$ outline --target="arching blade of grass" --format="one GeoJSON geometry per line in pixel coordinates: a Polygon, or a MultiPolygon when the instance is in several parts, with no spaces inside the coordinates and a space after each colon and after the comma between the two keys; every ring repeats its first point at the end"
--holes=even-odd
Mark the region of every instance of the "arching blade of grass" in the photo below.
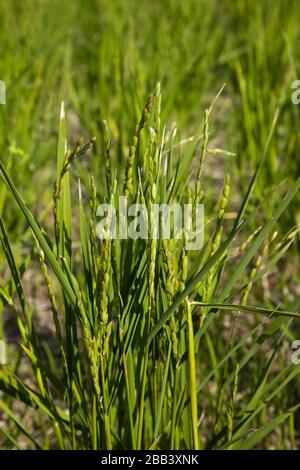
{"type": "Polygon", "coordinates": [[[11,192],[15,200],[16,201],[33,231],[46,255],[53,270],[56,276],[67,296],[72,306],[75,307],[76,305],[76,298],[67,278],[62,269],[57,261],[55,256],[48,244],[41,230],[32,213],[28,208],[25,203],[22,197],[19,193],[14,184],[7,173],[5,168],[2,162],[0,160],[0,173],[11,192]]]}
{"type": "Polygon", "coordinates": [[[56,203],[58,231],[58,254],[66,259],[67,263],[71,267],[71,206],[70,183],[70,175],[69,171],[66,172],[61,182],[60,182],[66,155],[67,149],[65,114],[64,101],[61,105],[59,125],[58,145],[57,154],[57,179],[56,186],[60,185],[60,192],[58,201],[56,203]]]}
{"type": "Polygon", "coordinates": [[[236,304],[237,305],[231,304],[220,304],[206,303],[195,301],[191,304],[208,307],[214,310],[224,310],[230,312],[235,312],[239,311],[247,313],[260,314],[266,315],[283,316],[287,317],[300,318],[300,313],[295,313],[293,312],[267,308],[251,306],[236,304]]]}

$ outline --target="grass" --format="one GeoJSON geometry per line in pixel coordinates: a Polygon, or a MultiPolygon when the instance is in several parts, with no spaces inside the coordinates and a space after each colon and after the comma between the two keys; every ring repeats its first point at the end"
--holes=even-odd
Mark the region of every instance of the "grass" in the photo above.
{"type": "Polygon", "coordinates": [[[0,6],[4,55],[0,67],[0,78],[7,83],[7,104],[0,107],[1,190],[0,195],[1,336],[7,337],[7,364],[0,369],[1,448],[68,449],[206,449],[299,448],[299,366],[290,361],[290,346],[299,331],[298,215],[298,108],[290,102],[290,84],[297,78],[298,2],[273,2],[227,1],[173,1],[149,3],[87,0],[83,10],[80,2],[51,2],[37,2],[36,8],[13,1],[0,6]],[[100,240],[96,235],[96,207],[103,202],[118,204],[119,196],[126,196],[129,203],[145,204],[149,212],[149,235],[153,225],[151,209],[155,203],[202,203],[205,207],[205,244],[200,250],[190,251],[187,238],[100,240]],[[9,320],[17,331],[12,339],[9,320]]]}

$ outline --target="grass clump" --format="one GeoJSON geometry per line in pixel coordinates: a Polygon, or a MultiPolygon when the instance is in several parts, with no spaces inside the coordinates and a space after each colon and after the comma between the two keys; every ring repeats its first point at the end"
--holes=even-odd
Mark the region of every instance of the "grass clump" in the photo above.
{"type": "Polygon", "coordinates": [[[225,176],[218,203],[208,199],[202,169],[209,143],[208,122],[212,107],[205,113],[201,127],[192,139],[182,141],[161,117],[161,95],[159,84],[146,103],[133,135],[126,163],[120,173],[107,124],[103,123],[102,176],[91,178],[84,161],[94,145],[94,139],[77,143],[71,152],[67,147],[65,113],[61,111],[57,155],[57,176],[53,196],[53,229],[47,233],[24,201],[1,161],[0,166],[2,182],[24,216],[32,234],[30,262],[35,267],[38,259],[51,313],[52,347],[37,332],[38,312],[32,307],[26,293],[22,274],[26,267],[16,262],[5,224],[0,218],[1,243],[12,278],[1,288],[2,302],[16,319],[21,347],[14,362],[11,358],[0,371],[0,388],[8,399],[1,398],[0,407],[12,421],[3,431],[5,446],[72,449],[247,449],[262,443],[273,430],[279,428],[294,441],[296,428],[289,426],[299,405],[286,394],[300,368],[288,362],[276,370],[275,364],[285,340],[290,334],[290,322],[299,320],[299,298],[292,302],[269,298],[265,305],[257,293],[262,283],[272,275],[296,236],[297,228],[276,239],[277,224],[300,189],[300,179],[290,185],[270,218],[265,216],[262,224],[253,230],[261,205],[251,199],[268,153],[276,122],[274,121],[263,153],[233,219],[226,218],[230,205],[230,175],[225,176]],[[150,236],[153,229],[152,208],[154,204],[201,202],[207,206],[204,246],[196,251],[188,250],[186,236],[169,239],[99,239],[96,235],[96,209],[99,203],[110,202],[118,206],[119,196],[127,196],[128,203],[145,204],[149,215],[148,228],[150,236]],[[24,414],[33,416],[34,425],[26,426],[15,411],[15,402],[22,403],[24,414]],[[80,174],[78,203],[74,203],[77,181],[72,175],[75,170],[80,174]],[[24,381],[22,367],[26,363],[28,380],[24,381]],[[233,333],[242,327],[242,336],[233,333]],[[194,162],[198,158],[197,169],[193,172],[194,162]]]}

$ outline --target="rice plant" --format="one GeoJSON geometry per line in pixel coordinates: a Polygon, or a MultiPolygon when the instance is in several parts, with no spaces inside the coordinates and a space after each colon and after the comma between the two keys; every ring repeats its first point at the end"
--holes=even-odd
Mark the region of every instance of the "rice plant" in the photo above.
{"type": "Polygon", "coordinates": [[[10,273],[1,289],[1,303],[16,320],[20,348],[8,351],[8,363],[0,368],[1,409],[9,419],[2,429],[4,447],[44,449],[248,449],[262,443],[274,429],[282,428],[292,443],[295,439],[294,416],[299,404],[286,394],[300,368],[288,361],[277,370],[276,364],[292,321],[299,322],[299,298],[292,302],[269,298],[265,305],[257,300],[260,287],[276,270],[297,235],[298,226],[279,237],[277,224],[299,190],[300,180],[280,188],[283,197],[270,218],[266,216],[260,226],[253,229],[263,206],[251,203],[253,193],[268,154],[277,119],[275,115],[265,147],[252,178],[234,215],[230,206],[230,177],[225,175],[218,200],[207,202],[206,183],[203,172],[208,156],[217,152],[210,144],[211,116],[219,94],[205,113],[199,129],[191,139],[181,139],[177,129],[161,119],[161,92],[159,83],[146,102],[131,138],[123,171],[118,171],[113,142],[107,123],[102,123],[103,137],[101,179],[97,180],[83,164],[94,153],[95,139],[80,140],[70,150],[67,140],[66,110],[61,105],[57,151],[57,177],[53,183],[52,228],[44,229],[38,218],[26,203],[1,161],[1,188],[5,184],[12,199],[25,219],[31,233],[27,257],[20,265],[16,261],[5,221],[0,218],[1,244],[10,273]],[[170,238],[152,238],[152,206],[163,203],[183,205],[194,201],[205,204],[205,242],[199,250],[189,250],[187,236],[177,237],[173,231],[170,238]],[[148,238],[98,238],[97,233],[97,206],[103,202],[117,205],[121,195],[131,204],[143,204],[148,210],[148,238]],[[39,314],[28,297],[23,279],[28,266],[32,266],[46,293],[50,337],[43,339],[37,330],[39,314]],[[15,407],[20,402],[21,414],[15,407]]]}

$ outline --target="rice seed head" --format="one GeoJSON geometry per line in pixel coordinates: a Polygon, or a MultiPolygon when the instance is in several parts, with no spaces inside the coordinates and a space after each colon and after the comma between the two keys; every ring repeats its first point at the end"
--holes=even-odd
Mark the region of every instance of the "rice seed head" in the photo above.
{"type": "Polygon", "coordinates": [[[220,200],[219,205],[218,219],[221,220],[222,220],[227,206],[228,205],[230,188],[230,174],[227,174],[226,177],[225,182],[220,200]]]}
{"type": "Polygon", "coordinates": [[[111,161],[111,155],[110,151],[111,145],[111,139],[109,134],[109,130],[107,124],[107,123],[104,119],[103,121],[104,135],[105,155],[106,180],[108,198],[110,194],[112,186],[111,161]]]}
{"type": "Polygon", "coordinates": [[[161,105],[161,91],[160,82],[157,82],[156,86],[155,95],[155,127],[157,136],[159,137],[160,133],[160,125],[161,105]]]}
{"type": "Polygon", "coordinates": [[[62,183],[65,175],[69,172],[71,163],[76,159],[82,156],[89,150],[96,140],[97,138],[93,137],[83,144],[81,139],[77,141],[73,150],[65,152],[63,164],[58,179],[54,185],[53,196],[53,207],[54,229],[57,246],[59,238],[60,228],[58,213],[60,197],[61,197],[62,183]]]}
{"type": "Polygon", "coordinates": [[[110,277],[110,257],[111,245],[110,240],[102,240],[102,276],[100,290],[99,308],[100,314],[100,320],[103,326],[106,327],[108,320],[108,293],[110,277]]]}
{"type": "Polygon", "coordinates": [[[33,236],[36,250],[38,255],[43,275],[48,293],[49,298],[51,307],[52,315],[55,327],[57,337],[60,348],[63,350],[62,338],[62,334],[58,314],[58,310],[55,296],[53,288],[51,279],[49,275],[48,270],[46,265],[44,252],[41,247],[37,239],[33,233],[33,236]]]}
{"type": "Polygon", "coordinates": [[[199,204],[201,199],[201,178],[203,166],[207,150],[207,146],[209,137],[209,110],[206,110],[205,113],[204,119],[204,123],[202,137],[203,141],[201,149],[200,157],[197,175],[196,180],[195,192],[195,196],[194,200],[195,204],[199,204]]]}
{"type": "Polygon", "coordinates": [[[241,255],[247,248],[255,237],[260,231],[262,228],[261,224],[255,231],[250,234],[242,244],[235,248],[232,254],[233,258],[234,257],[241,255]]]}
{"type": "Polygon", "coordinates": [[[244,305],[246,304],[250,293],[252,289],[255,276],[260,268],[261,265],[264,257],[266,254],[268,250],[268,243],[266,243],[264,247],[262,255],[259,255],[256,260],[256,262],[250,273],[249,279],[247,284],[244,290],[241,300],[241,304],[244,305]]]}
{"type": "Polygon", "coordinates": [[[149,97],[143,110],[141,118],[135,129],[135,133],[133,137],[131,145],[129,149],[129,155],[128,155],[123,186],[123,193],[126,198],[132,193],[133,187],[133,182],[132,184],[133,176],[133,166],[137,148],[138,143],[140,138],[141,132],[148,120],[151,109],[151,107],[154,97],[153,93],[149,97]]]}
{"type": "MultiPolygon", "coordinates": [[[[170,240],[162,239],[163,264],[163,268],[165,273],[165,286],[167,294],[168,302],[171,306],[175,293],[175,280],[176,276],[173,265],[172,252],[170,245],[170,240]]],[[[176,362],[178,357],[178,349],[177,328],[175,312],[171,317],[169,322],[171,331],[172,355],[174,361],[176,362]]]]}

